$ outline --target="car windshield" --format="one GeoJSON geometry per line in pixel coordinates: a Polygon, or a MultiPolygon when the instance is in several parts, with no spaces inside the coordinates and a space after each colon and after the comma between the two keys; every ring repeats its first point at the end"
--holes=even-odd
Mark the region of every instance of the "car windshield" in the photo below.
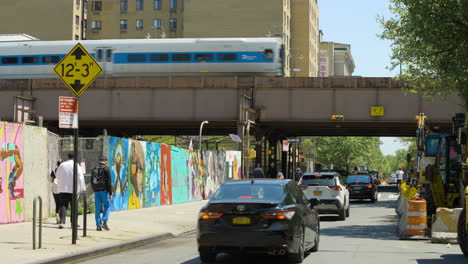
{"type": "Polygon", "coordinates": [[[285,196],[284,185],[274,184],[258,184],[227,184],[220,187],[210,199],[212,201],[226,200],[233,201],[245,202],[258,201],[275,201],[279,202],[283,200],[285,196]]]}
{"type": "Polygon", "coordinates": [[[332,175],[304,175],[302,178],[301,185],[314,186],[331,186],[335,185],[334,176],[332,175]]]}
{"type": "Polygon", "coordinates": [[[346,183],[370,183],[371,181],[371,177],[366,175],[351,175],[353,176],[348,176],[346,180],[346,183]]]}

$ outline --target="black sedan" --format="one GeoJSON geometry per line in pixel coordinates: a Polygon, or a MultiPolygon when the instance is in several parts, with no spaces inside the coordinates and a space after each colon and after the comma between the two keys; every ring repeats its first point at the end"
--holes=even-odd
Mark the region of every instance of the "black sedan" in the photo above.
{"type": "Polygon", "coordinates": [[[318,250],[320,229],[319,228],[319,216],[314,207],[319,204],[319,200],[315,199],[308,200],[298,186],[292,180],[255,179],[229,182],[222,185],[211,198],[207,205],[199,213],[197,239],[200,257],[203,262],[211,262],[215,261],[217,253],[221,252],[232,253],[240,252],[251,253],[266,253],[271,255],[286,256],[291,263],[302,263],[305,252],[314,252],[318,250]]]}
{"type": "Polygon", "coordinates": [[[347,177],[346,182],[345,183],[349,191],[350,195],[350,199],[369,199],[373,202],[376,202],[378,199],[378,186],[377,184],[370,175],[351,175],[347,177]]]}

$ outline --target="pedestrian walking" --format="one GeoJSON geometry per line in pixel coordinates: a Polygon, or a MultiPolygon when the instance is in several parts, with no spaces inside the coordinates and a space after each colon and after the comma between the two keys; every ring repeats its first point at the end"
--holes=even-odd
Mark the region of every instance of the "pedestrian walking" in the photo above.
{"type": "Polygon", "coordinates": [[[285,178],[282,172],[281,171],[280,169],[277,174],[277,179],[283,180],[285,178]]]}
{"type": "Polygon", "coordinates": [[[254,178],[263,178],[265,177],[263,169],[261,168],[260,164],[257,164],[256,168],[254,170],[253,175],[254,173],[254,178]]]}
{"type": "Polygon", "coordinates": [[[95,209],[96,231],[103,231],[101,229],[110,230],[107,223],[109,218],[110,212],[110,201],[112,198],[112,187],[110,171],[107,165],[107,157],[101,157],[98,166],[94,168],[91,174],[91,186],[95,194],[95,209]],[[102,216],[101,214],[101,210],[103,207],[102,216]]]}
{"type": "Polygon", "coordinates": [[[59,212],[61,203],[60,202],[60,195],[57,189],[57,183],[56,172],[61,163],[61,160],[58,160],[56,164],[57,167],[51,171],[50,175],[51,187],[52,192],[55,203],[56,220],[56,224],[60,224],[60,219],[59,212]]]}
{"type": "Polygon", "coordinates": [[[404,173],[401,166],[400,168],[399,166],[399,170],[396,171],[397,183],[398,189],[400,186],[402,180],[403,182],[404,173]]]}
{"type": "MultiPolygon", "coordinates": [[[[56,172],[57,186],[57,192],[59,193],[60,207],[59,213],[60,217],[59,229],[63,229],[63,225],[65,224],[66,220],[66,215],[68,208],[72,201],[73,197],[73,175],[74,157],[74,153],[68,153],[68,160],[60,164],[56,172]]],[[[77,193],[82,192],[86,190],[83,171],[78,163],[76,163],[77,169],[77,193]]],[[[71,223],[73,223],[73,217],[71,217],[71,223]]]]}
{"type": "Polygon", "coordinates": [[[295,181],[299,181],[301,178],[303,174],[302,173],[302,172],[300,168],[296,168],[295,177],[295,181]]]}

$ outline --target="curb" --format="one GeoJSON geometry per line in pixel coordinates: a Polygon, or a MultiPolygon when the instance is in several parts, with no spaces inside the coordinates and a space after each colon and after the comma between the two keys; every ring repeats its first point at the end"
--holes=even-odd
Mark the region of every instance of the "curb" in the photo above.
{"type": "Polygon", "coordinates": [[[163,240],[169,239],[175,237],[172,233],[163,233],[156,235],[121,243],[113,245],[92,250],[86,251],[64,256],[51,259],[43,261],[35,262],[32,264],[40,264],[38,263],[47,264],[54,264],[75,263],[116,253],[145,245],[163,240]]]}

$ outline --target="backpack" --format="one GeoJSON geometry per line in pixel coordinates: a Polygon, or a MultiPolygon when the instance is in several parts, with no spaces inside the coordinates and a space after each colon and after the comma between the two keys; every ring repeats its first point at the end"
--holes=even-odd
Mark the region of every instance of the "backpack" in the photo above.
{"type": "Polygon", "coordinates": [[[91,186],[94,192],[107,190],[106,189],[107,185],[106,184],[106,174],[103,167],[98,166],[93,169],[91,175],[91,186]]]}

